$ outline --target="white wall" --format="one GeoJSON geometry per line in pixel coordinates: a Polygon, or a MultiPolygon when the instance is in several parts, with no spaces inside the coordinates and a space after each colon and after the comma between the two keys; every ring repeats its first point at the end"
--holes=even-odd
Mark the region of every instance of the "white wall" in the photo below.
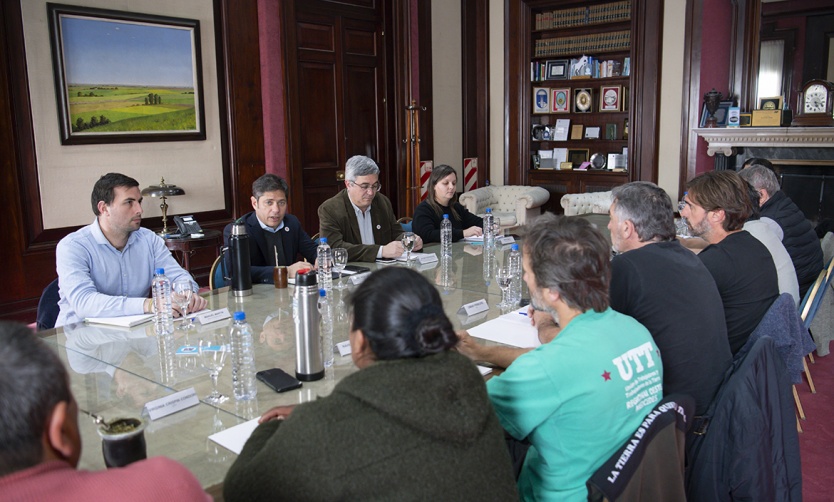
{"type": "Polygon", "coordinates": [[[431,6],[432,28],[432,89],[434,106],[433,113],[434,152],[434,165],[448,164],[458,172],[458,191],[462,191],[463,144],[462,131],[462,80],[461,67],[462,63],[461,30],[461,7],[460,2],[445,0],[432,0],[431,6]]]}
{"type": "Polygon", "coordinates": [[[504,162],[505,152],[504,148],[506,133],[504,111],[504,76],[505,72],[504,51],[504,0],[489,0],[489,112],[490,162],[488,178],[491,184],[504,185],[504,162]]]}
{"type": "MultiPolygon", "coordinates": [[[[204,100],[207,137],[205,141],[139,143],[103,145],[61,145],[50,49],[46,0],[21,0],[26,54],[34,128],[39,181],[43,211],[43,222],[46,229],[87,224],[94,218],[90,204],[89,195],[96,180],[107,172],[120,172],[136,178],[142,188],[158,183],[163,175],[167,183],[175,184],[185,189],[186,195],[169,199],[169,215],[184,214],[224,208],[224,203],[213,11],[212,0],[62,0],[60,3],[200,20],[204,100]]],[[[143,204],[145,217],[160,216],[158,199],[147,199],[143,204]]]]}
{"type": "Polygon", "coordinates": [[[666,191],[674,201],[679,200],[678,188],[680,175],[680,134],[682,111],[684,35],[685,31],[685,2],[666,0],[664,4],[664,30],[662,40],[662,60],[660,116],[658,185],[666,191]]]}

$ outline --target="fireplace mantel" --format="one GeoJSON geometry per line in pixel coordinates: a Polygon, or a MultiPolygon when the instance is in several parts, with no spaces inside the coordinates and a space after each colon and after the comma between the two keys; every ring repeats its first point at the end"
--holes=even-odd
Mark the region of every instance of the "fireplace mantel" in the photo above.
{"type": "Polygon", "coordinates": [[[742,127],[738,128],[694,128],[693,132],[707,141],[708,145],[707,155],[712,156],[718,153],[728,156],[734,155],[734,147],[804,148],[834,148],[834,127],[742,127]]]}

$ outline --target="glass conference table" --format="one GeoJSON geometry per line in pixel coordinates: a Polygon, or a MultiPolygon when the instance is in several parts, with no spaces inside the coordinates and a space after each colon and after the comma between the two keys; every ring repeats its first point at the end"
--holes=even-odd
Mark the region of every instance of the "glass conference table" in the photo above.
{"type": "MultiPolygon", "coordinates": [[[[273,406],[303,403],[329,394],[338,381],[356,370],[350,356],[335,355],[335,362],[322,380],[304,383],[300,389],[278,394],[259,381],[257,401],[237,403],[232,396],[231,365],[229,359],[218,380],[218,390],[231,399],[215,407],[202,401],[210,392],[211,384],[207,371],[200,366],[197,355],[177,355],[180,346],[195,345],[205,330],[228,330],[232,321],[226,320],[182,332],[178,329],[172,337],[155,337],[152,322],[128,329],[96,325],[76,324],[40,333],[46,342],[54,347],[69,371],[73,392],[80,409],[103,416],[107,420],[123,416],[139,416],[146,402],[194,387],[201,401],[198,405],[150,422],[145,432],[148,456],[165,455],[186,465],[210,494],[217,496],[222,490],[222,480],[237,455],[208,439],[209,435],[256,417],[273,406]]],[[[443,267],[440,262],[409,265],[438,287],[446,312],[456,329],[466,329],[503,314],[496,306],[501,301],[501,292],[493,278],[495,264],[504,262],[509,244],[489,252],[481,244],[454,243],[451,267],[443,267]],[[469,316],[458,313],[461,305],[485,299],[491,308],[486,312],[469,316]]],[[[276,290],[272,284],[258,284],[250,297],[236,298],[225,288],[207,293],[208,309],[243,310],[254,331],[257,370],[278,367],[293,375],[295,367],[294,321],[292,315],[292,287],[276,290]]],[[[79,422],[84,447],[79,468],[97,470],[105,468],[98,435],[91,419],[80,413],[79,422]]],[[[349,330],[346,297],[355,287],[345,275],[346,289],[334,291],[334,344],[347,340],[349,330]]],[[[405,264],[358,264],[372,270],[405,264]]],[[[425,252],[439,254],[439,244],[426,246],[425,252]]],[[[529,296],[524,285],[523,297],[529,296]]]]}

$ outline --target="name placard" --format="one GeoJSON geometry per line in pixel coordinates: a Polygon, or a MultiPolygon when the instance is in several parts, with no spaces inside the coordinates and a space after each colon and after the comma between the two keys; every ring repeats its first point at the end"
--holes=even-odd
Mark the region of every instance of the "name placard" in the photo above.
{"type": "Polygon", "coordinates": [[[489,306],[485,299],[482,299],[477,301],[465,304],[458,310],[458,313],[462,313],[468,316],[489,310],[489,306]]]}
{"type": "Polygon", "coordinates": [[[358,285],[362,283],[370,274],[369,272],[364,272],[349,277],[349,281],[354,285],[358,285]]]}
{"type": "Polygon", "coordinates": [[[196,313],[193,318],[197,324],[204,325],[223,320],[231,318],[231,316],[227,308],[222,308],[222,309],[200,312],[196,313]]]}
{"type": "Polygon", "coordinates": [[[192,386],[191,388],[148,402],[144,407],[152,421],[199,404],[199,399],[195,390],[192,386]]]}
{"type": "Polygon", "coordinates": [[[344,341],[336,344],[336,346],[339,352],[340,356],[345,356],[351,354],[352,351],[350,345],[350,341],[344,341]]]}
{"type": "Polygon", "coordinates": [[[501,237],[497,239],[496,240],[497,243],[502,246],[505,245],[512,244],[516,241],[515,240],[513,236],[504,236],[506,237],[501,237]]]}
{"type": "Polygon", "coordinates": [[[418,253],[416,254],[412,254],[412,259],[417,261],[420,264],[432,263],[438,261],[438,257],[436,253],[418,253]]]}

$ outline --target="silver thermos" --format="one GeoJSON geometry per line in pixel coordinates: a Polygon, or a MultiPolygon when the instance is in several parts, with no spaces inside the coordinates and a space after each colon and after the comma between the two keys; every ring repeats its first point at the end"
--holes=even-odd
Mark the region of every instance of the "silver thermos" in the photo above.
{"type": "Polygon", "coordinates": [[[229,249],[231,260],[231,289],[235,297],[247,296],[252,294],[252,287],[249,237],[243,222],[239,221],[232,226],[229,242],[229,249]]]}
{"type": "Polygon", "coordinates": [[[319,329],[320,323],[320,314],[318,310],[318,304],[319,292],[316,280],[316,272],[312,270],[298,271],[296,276],[293,300],[295,327],[296,363],[296,378],[301,381],[314,381],[323,378],[325,374],[319,329]]]}

